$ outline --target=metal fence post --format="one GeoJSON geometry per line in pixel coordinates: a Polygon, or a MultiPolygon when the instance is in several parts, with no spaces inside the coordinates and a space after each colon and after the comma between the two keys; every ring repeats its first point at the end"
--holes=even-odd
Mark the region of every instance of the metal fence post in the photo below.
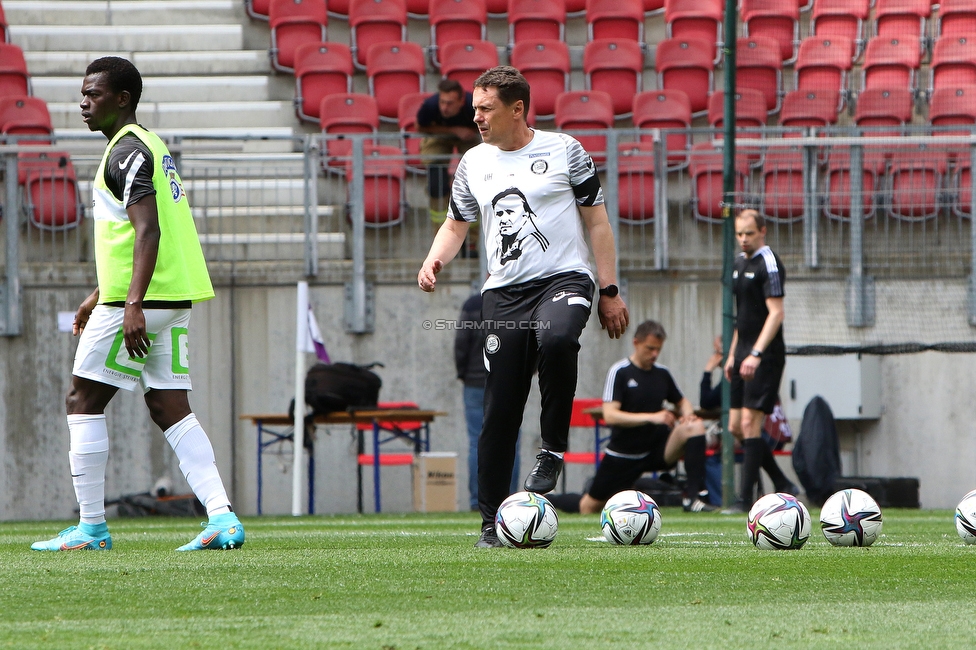
{"type": "MultiPolygon", "coordinates": [[[[971,241],[971,259],[968,294],[968,318],[970,326],[976,326],[976,226],[973,225],[973,218],[970,219],[971,241]]],[[[970,215],[976,211],[976,174],[970,173],[970,215]]],[[[976,148],[976,143],[970,143],[969,150],[971,170],[976,169],[976,148]]]]}
{"type": "Polygon", "coordinates": [[[352,280],[345,285],[345,326],[348,333],[365,333],[373,331],[372,308],[372,297],[366,282],[365,253],[365,217],[364,144],[366,136],[360,135],[349,136],[352,146],[351,152],[352,176],[349,180],[350,214],[352,225],[352,280]]]}
{"type": "Polygon", "coordinates": [[[304,224],[305,236],[304,257],[306,276],[313,277],[318,275],[318,236],[318,201],[317,194],[319,147],[313,136],[306,136],[303,143],[304,164],[304,224]]]}
{"type": "MultiPolygon", "coordinates": [[[[807,268],[817,268],[819,263],[818,256],[818,224],[819,214],[817,196],[817,159],[818,153],[816,145],[811,144],[803,146],[803,170],[804,206],[804,260],[807,268]]],[[[809,137],[816,137],[815,128],[809,128],[809,137]]]]}
{"type": "Polygon", "coordinates": [[[864,275],[863,231],[864,227],[863,196],[863,145],[857,144],[850,147],[850,191],[851,195],[850,210],[850,270],[847,289],[847,324],[852,327],[868,327],[874,324],[873,286],[870,279],[864,275]]]}
{"type": "Polygon", "coordinates": [[[5,205],[3,217],[6,225],[5,234],[6,278],[0,289],[0,336],[15,336],[21,334],[22,318],[19,270],[19,237],[20,213],[18,183],[18,160],[16,151],[8,151],[5,155],[5,205]]]}
{"type": "Polygon", "coordinates": [[[656,130],[653,141],[654,165],[655,212],[654,227],[655,238],[654,251],[654,269],[659,270],[666,269],[668,265],[669,251],[669,220],[667,194],[668,178],[666,145],[667,139],[667,131],[656,130]]]}

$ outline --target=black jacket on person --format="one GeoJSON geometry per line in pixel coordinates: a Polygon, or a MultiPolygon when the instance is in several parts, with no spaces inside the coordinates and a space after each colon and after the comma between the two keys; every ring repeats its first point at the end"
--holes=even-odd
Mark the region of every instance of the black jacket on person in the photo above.
{"type": "Polygon", "coordinates": [[[485,329],[481,327],[482,297],[480,292],[468,298],[464,304],[456,327],[454,351],[457,378],[462,380],[466,386],[484,388],[486,381],[486,370],[484,365],[483,350],[486,334],[485,329]],[[465,322],[477,325],[477,327],[464,327],[465,322]]]}

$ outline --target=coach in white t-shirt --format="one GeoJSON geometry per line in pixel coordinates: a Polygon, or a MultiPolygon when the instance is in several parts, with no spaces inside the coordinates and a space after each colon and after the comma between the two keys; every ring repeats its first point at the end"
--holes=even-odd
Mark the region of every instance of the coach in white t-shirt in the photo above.
{"type": "Polygon", "coordinates": [[[483,524],[477,547],[500,547],[493,521],[500,503],[507,497],[518,433],[533,373],[538,370],[542,405],[541,420],[542,448],[523,488],[541,494],[554,489],[568,444],[568,429],[576,387],[579,338],[589,316],[596,283],[600,288],[597,308],[601,324],[612,339],[620,338],[629,323],[629,314],[616,286],[614,241],[604,204],[602,189],[593,161],[577,140],[567,135],[535,130],[526,124],[531,92],[527,81],[514,67],[502,66],[485,71],[474,83],[475,122],[484,142],[464,154],[456,171],[447,218],[437,234],[417,278],[423,291],[434,292],[437,274],[457,254],[471,224],[481,219],[489,276],[482,290],[484,298],[482,316],[487,334],[484,351],[487,376],[484,421],[479,444],[478,495],[483,524]],[[589,268],[584,228],[592,242],[596,274],[589,268]]]}

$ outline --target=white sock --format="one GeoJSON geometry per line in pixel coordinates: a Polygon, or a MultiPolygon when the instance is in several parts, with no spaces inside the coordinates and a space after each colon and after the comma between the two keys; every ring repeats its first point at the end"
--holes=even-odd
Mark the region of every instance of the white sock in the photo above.
{"type": "Polygon", "coordinates": [[[191,413],[163,433],[180,461],[180,468],[191,489],[206,509],[209,516],[230,511],[230,503],[219,475],[211,442],[199,423],[195,415],[191,413]]]}
{"type": "Polygon", "coordinates": [[[69,431],[69,463],[73,485],[79,505],[81,523],[96,525],[105,522],[104,486],[109,447],[106,419],[105,414],[68,414],[67,419],[69,431]]]}

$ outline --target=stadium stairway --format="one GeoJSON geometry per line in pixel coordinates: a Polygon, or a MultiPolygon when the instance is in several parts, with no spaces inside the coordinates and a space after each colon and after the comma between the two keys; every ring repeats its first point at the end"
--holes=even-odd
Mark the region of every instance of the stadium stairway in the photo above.
{"type": "MultiPolygon", "coordinates": [[[[214,258],[226,258],[232,252],[215,248],[248,246],[250,259],[301,258],[303,247],[299,236],[303,229],[303,160],[292,138],[310,131],[296,121],[293,105],[294,82],[291,76],[273,74],[268,59],[266,26],[252,24],[239,0],[7,0],[3,3],[13,42],[23,48],[35,95],[47,101],[57,138],[67,141],[89,134],[80,117],[81,81],[88,63],[99,56],[111,54],[130,58],[143,74],[144,89],[138,110],[139,122],[166,138],[196,139],[225,138],[235,142],[236,152],[217,154],[215,141],[203,146],[209,152],[183,155],[180,168],[205,246],[214,247],[214,258]]],[[[344,239],[341,233],[321,233],[319,257],[342,257],[344,239]]],[[[335,206],[319,205],[319,216],[335,213],[335,206]]],[[[90,191],[90,180],[79,183],[83,197],[90,191]]]]}

